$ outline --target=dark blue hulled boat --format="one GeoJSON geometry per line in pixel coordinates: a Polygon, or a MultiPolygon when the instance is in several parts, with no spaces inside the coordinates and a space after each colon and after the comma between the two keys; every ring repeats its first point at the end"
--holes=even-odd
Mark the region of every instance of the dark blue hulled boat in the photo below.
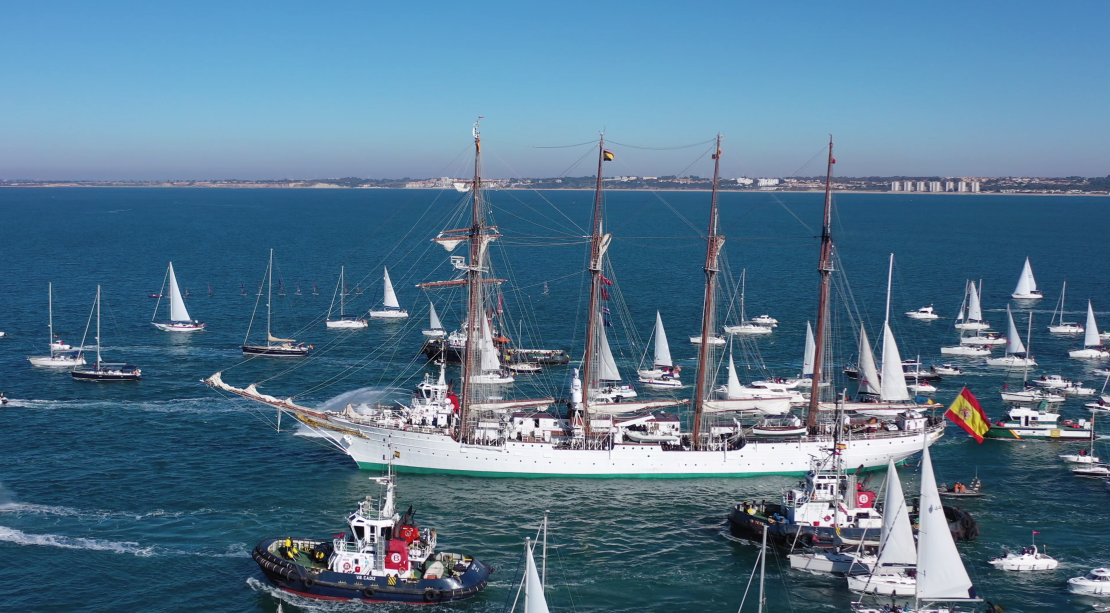
{"type": "Polygon", "coordinates": [[[436,552],[436,534],[434,529],[419,529],[412,520],[412,508],[403,516],[396,514],[394,504],[394,487],[391,475],[372,479],[385,487],[385,493],[377,507],[369,495],[347,519],[348,531],[337,539],[321,540],[288,537],[267,539],[256,546],[252,555],[271,584],[283,590],[307,597],[330,600],[392,601],[415,603],[434,603],[461,600],[473,596],[485,588],[493,569],[469,556],[453,553],[436,552]]]}

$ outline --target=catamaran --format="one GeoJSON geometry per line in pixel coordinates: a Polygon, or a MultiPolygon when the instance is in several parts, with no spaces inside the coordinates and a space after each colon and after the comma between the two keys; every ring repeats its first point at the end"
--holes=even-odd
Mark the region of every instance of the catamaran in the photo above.
{"type": "MultiPolygon", "coordinates": [[[[462,364],[461,390],[429,382],[409,405],[390,407],[349,405],[339,412],[315,409],[259,392],[255,385],[243,389],[225,383],[221,372],[204,380],[211,387],[277,408],[291,414],[365,468],[383,467],[391,461],[397,471],[495,476],[695,477],[806,473],[812,457],[830,449],[840,424],[818,423],[817,393],[813,395],[803,436],[765,441],[746,441],[742,426],[733,419],[712,420],[713,377],[719,362],[708,340],[715,328],[718,261],[724,238],[718,230],[719,137],[710,202],[701,339],[690,430],[679,431],[679,417],[646,411],[688,403],[679,399],[608,403],[598,392],[613,368],[604,352],[603,275],[612,236],[603,232],[602,167],[609,153],[602,137],[598,144],[598,169],[587,272],[590,286],[586,325],[585,354],[579,374],[574,375],[565,416],[550,398],[513,400],[490,394],[488,385],[474,383],[469,376],[481,372],[483,323],[490,304],[488,286],[501,280],[486,278],[490,267],[487,245],[500,234],[486,223],[490,212],[482,191],[480,134],[474,123],[475,169],[469,196],[472,210],[470,227],[445,237],[456,244],[469,243],[469,257],[458,261],[466,276],[446,282],[467,289],[466,343],[462,364]],[[631,410],[642,412],[629,418],[614,417],[614,412],[631,410]]],[[[878,467],[907,458],[944,433],[941,420],[920,418],[905,430],[892,423],[880,429],[840,438],[841,458],[851,466],[878,467]]],[[[832,148],[830,143],[820,266],[821,284],[814,376],[820,380],[822,346],[831,275],[831,192],[832,148]]]]}
{"type": "MultiPolygon", "coordinates": [[[[78,366],[71,371],[72,377],[77,380],[102,381],[136,381],[141,379],[141,371],[138,367],[122,363],[111,363],[103,362],[101,356],[101,336],[100,323],[101,289],[98,285],[95,303],[96,329],[96,362],[94,366],[78,366]]],[[[80,345],[85,348],[85,340],[88,330],[88,323],[80,345]]]]}
{"type": "Polygon", "coordinates": [[[1053,313],[1048,329],[1050,333],[1059,334],[1080,334],[1084,332],[1084,328],[1077,322],[1064,322],[1065,310],[1066,280],[1063,285],[1059,301],[1053,313]],[[1057,315],[1060,317],[1057,322],[1057,315]]]}
{"type": "Polygon", "coordinates": [[[1110,353],[1103,344],[1101,337],[1098,331],[1092,305],[1089,300],[1088,305],[1084,345],[1084,349],[1069,351],[1069,356],[1073,358],[1094,359],[1101,359],[1110,357],[1110,353]]]}
{"type": "Polygon", "coordinates": [[[408,318],[408,312],[400,307],[398,300],[389,276],[388,270],[383,267],[383,278],[384,282],[383,297],[383,308],[379,310],[371,310],[369,313],[371,318],[389,319],[408,318]]]}
{"type": "Polygon", "coordinates": [[[326,320],[326,328],[331,329],[362,329],[367,328],[368,324],[365,319],[354,315],[344,315],[346,290],[345,281],[345,267],[341,266],[341,272],[326,320]],[[340,305],[339,314],[339,318],[334,320],[331,317],[336,297],[338,293],[340,305]]]}
{"type": "Polygon", "coordinates": [[[86,364],[81,348],[74,351],[71,346],[63,342],[59,337],[54,334],[53,327],[52,302],[52,283],[48,283],[49,333],[49,342],[50,356],[31,356],[27,358],[32,365],[44,367],[62,367],[69,368],[86,364]]]}
{"type": "Polygon", "coordinates": [[[1024,264],[1019,280],[1012,295],[1013,299],[1028,300],[1035,300],[1043,298],[1043,293],[1037,289],[1037,285],[1032,272],[1029,258],[1027,257],[1024,264]]]}
{"type": "MultiPolygon", "coordinates": [[[[271,249],[267,272],[267,319],[266,332],[267,336],[265,345],[248,345],[250,334],[257,308],[257,302],[241,349],[244,354],[251,355],[262,355],[278,357],[304,357],[309,354],[311,347],[298,342],[294,339],[287,339],[275,337],[272,333],[271,323],[273,249],[271,249]]],[[[261,297],[261,284],[258,296],[261,297]]]]}
{"type": "Polygon", "coordinates": [[[192,319],[187,310],[177,281],[172,262],[170,262],[167,270],[162,289],[159,293],[160,295],[168,283],[170,290],[169,296],[170,318],[168,322],[158,322],[154,321],[157,317],[161,299],[157,301],[151,324],[160,330],[168,332],[194,332],[203,330],[207,324],[192,319]]]}

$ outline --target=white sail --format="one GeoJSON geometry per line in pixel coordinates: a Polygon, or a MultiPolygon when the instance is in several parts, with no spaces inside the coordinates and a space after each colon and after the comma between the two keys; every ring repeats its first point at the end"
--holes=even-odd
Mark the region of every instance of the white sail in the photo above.
{"type": "Polygon", "coordinates": [[[891,565],[912,565],[917,563],[917,552],[904,495],[893,459],[888,462],[887,487],[883,511],[883,523],[880,544],[880,550],[877,562],[878,566],[891,565]]]}
{"type": "Polygon", "coordinates": [[[604,323],[599,313],[598,331],[600,351],[599,350],[598,371],[598,381],[620,381],[621,377],[607,339],[604,327],[604,323]]]}
{"type": "Polygon", "coordinates": [[[738,378],[735,367],[733,357],[730,350],[728,370],[728,378],[727,395],[729,399],[737,399],[741,397],[742,386],[738,378]]]}
{"type": "Polygon", "coordinates": [[[812,328],[807,320],[806,336],[802,375],[812,375],[814,370],[815,352],[815,343],[812,328]]]}
{"type": "Polygon", "coordinates": [[[858,389],[860,393],[875,394],[881,394],[881,388],[880,380],[872,351],[865,329],[861,323],[861,329],[860,333],[858,389]]]}
{"type": "Polygon", "coordinates": [[[442,325],[434,306],[434,303],[430,303],[430,329],[435,330],[442,329],[442,325]]]}
{"type": "Polygon", "coordinates": [[[192,321],[185,305],[178,285],[173,267],[171,262],[168,270],[170,293],[170,317],[171,321],[192,321]]]}
{"type": "Polygon", "coordinates": [[[970,285],[969,298],[969,306],[967,319],[970,321],[981,321],[983,320],[979,293],[975,283],[971,281],[970,285]]]}
{"type": "Polygon", "coordinates": [[[526,547],[527,556],[526,565],[525,593],[524,608],[524,613],[548,613],[549,610],[546,601],[544,593],[544,587],[535,563],[531,547],[526,547]]]}
{"type": "Polygon", "coordinates": [[[493,342],[490,328],[485,317],[482,317],[481,342],[480,350],[481,356],[481,369],[484,371],[499,371],[501,367],[496,348],[493,342]]]}
{"type": "Polygon", "coordinates": [[[1088,347],[1095,346],[1101,346],[1102,344],[1098,330],[1092,306],[1090,301],[1088,301],[1088,307],[1086,324],[1085,329],[1085,336],[1084,345],[1088,347]]]}
{"type": "Polygon", "coordinates": [[[916,586],[916,596],[918,600],[955,600],[975,598],[973,586],[954,543],[938,492],[928,447],[923,450],[920,489],[919,541],[916,586]]]}
{"type": "Polygon", "coordinates": [[[1037,286],[1032,272],[1029,258],[1027,257],[1016,287],[1013,293],[1015,295],[1027,295],[1037,290],[1037,286]]]}
{"type": "Polygon", "coordinates": [[[892,332],[888,323],[884,323],[884,334],[882,354],[882,371],[880,397],[882,401],[896,401],[909,400],[910,397],[902,367],[901,358],[892,332]]]}
{"type": "Polygon", "coordinates": [[[655,332],[654,365],[659,366],[665,366],[669,367],[673,365],[668,343],[660,314],[657,310],[657,316],[655,332]]]}
{"type": "MultiPolygon", "coordinates": [[[[1026,350],[1015,325],[1009,306],[1007,305],[1008,328],[1007,331],[1007,347],[1006,352],[1009,354],[1024,354],[1026,350]]],[[[1096,338],[1097,340],[1097,331],[1096,338]]]]}
{"type": "Polygon", "coordinates": [[[398,300],[389,276],[387,269],[383,267],[384,273],[384,306],[388,308],[400,308],[398,300]]]}

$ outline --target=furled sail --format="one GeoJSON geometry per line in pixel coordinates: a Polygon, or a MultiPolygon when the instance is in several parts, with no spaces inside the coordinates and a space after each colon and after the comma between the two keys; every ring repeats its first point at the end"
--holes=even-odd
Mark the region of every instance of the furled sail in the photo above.
{"type": "Polygon", "coordinates": [[[815,352],[815,343],[812,328],[807,320],[806,331],[806,338],[802,375],[812,375],[814,370],[815,352]]]}
{"type": "Polygon", "coordinates": [[[620,381],[621,377],[609,345],[603,323],[604,322],[598,321],[598,329],[599,343],[600,347],[598,365],[598,381],[620,381]]]}
{"type": "Polygon", "coordinates": [[[983,320],[979,293],[975,283],[971,281],[970,285],[968,317],[966,318],[970,321],[981,321],[983,320]]]}
{"type": "Polygon", "coordinates": [[[659,366],[665,366],[669,367],[673,365],[668,343],[660,313],[657,310],[657,316],[655,332],[654,365],[659,366]]]}
{"type": "MultiPolygon", "coordinates": [[[[1007,305],[1008,328],[1007,331],[1007,347],[1006,352],[1009,354],[1024,354],[1026,350],[1015,325],[1009,306],[1007,305]]],[[[1096,336],[1097,339],[1097,331],[1096,336]]]]}
{"type": "Polygon", "coordinates": [[[289,343],[296,342],[295,339],[288,339],[280,338],[276,337],[271,334],[268,334],[268,342],[276,342],[289,343]]]}
{"type": "Polygon", "coordinates": [[[170,317],[171,321],[192,321],[187,310],[173,269],[172,262],[170,262],[169,267],[170,305],[170,317]]]}
{"type": "Polygon", "coordinates": [[[920,485],[918,556],[916,583],[916,596],[918,600],[959,600],[976,598],[974,589],[952,537],[939,495],[929,451],[927,446],[923,452],[920,485]]]}
{"type": "Polygon", "coordinates": [[[1028,295],[1037,290],[1037,286],[1032,272],[1029,258],[1027,257],[1016,287],[1014,291],[1014,295],[1028,295]]]}
{"type": "Polygon", "coordinates": [[[858,389],[859,393],[874,394],[881,394],[881,385],[871,346],[864,328],[861,323],[860,335],[858,389]]]}
{"type": "Polygon", "coordinates": [[[487,320],[484,316],[482,317],[481,342],[480,350],[481,356],[481,369],[484,371],[499,371],[501,366],[496,347],[493,342],[490,328],[487,320]]]}
{"type": "Polygon", "coordinates": [[[880,542],[880,550],[877,562],[878,566],[893,565],[914,565],[917,561],[917,552],[904,495],[896,468],[892,457],[888,464],[887,477],[887,488],[883,510],[883,523],[880,542]]]}
{"type": "Polygon", "coordinates": [[[430,302],[430,321],[429,325],[431,330],[438,330],[443,328],[441,322],[435,309],[434,304],[430,302]]]}
{"type": "Polygon", "coordinates": [[[389,276],[387,269],[383,267],[384,273],[384,306],[388,308],[400,308],[398,300],[389,276]]]}
{"type": "Polygon", "coordinates": [[[880,398],[885,401],[896,401],[909,400],[910,396],[907,388],[899,351],[893,334],[888,323],[884,323],[884,334],[882,356],[882,372],[880,392],[880,398]]]}
{"type": "Polygon", "coordinates": [[[1087,317],[1085,329],[1085,336],[1084,345],[1089,347],[1102,345],[1095,318],[1092,306],[1089,300],[1088,305],[1087,317]]]}

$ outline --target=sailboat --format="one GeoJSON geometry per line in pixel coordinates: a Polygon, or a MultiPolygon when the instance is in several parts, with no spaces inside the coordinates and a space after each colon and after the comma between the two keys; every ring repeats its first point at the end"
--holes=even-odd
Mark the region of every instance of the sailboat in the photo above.
{"type": "Polygon", "coordinates": [[[52,283],[48,283],[48,300],[49,344],[50,356],[31,356],[27,358],[32,365],[44,367],[64,367],[69,368],[86,364],[81,350],[72,350],[71,346],[65,343],[54,334],[53,327],[52,302],[52,283]]]}
{"type": "Polygon", "coordinates": [[[1017,366],[1028,367],[1037,365],[1033,357],[1028,355],[1026,348],[1021,339],[1016,328],[1009,306],[1007,304],[1007,318],[1008,322],[1007,335],[1007,341],[1005,353],[1004,357],[990,358],[987,361],[988,365],[1011,367],[1017,366]]]}
{"type": "Polygon", "coordinates": [[[1069,356],[1073,358],[1094,359],[1110,358],[1110,353],[1103,344],[1101,337],[1098,331],[1092,305],[1088,300],[1088,305],[1086,325],[1083,349],[1069,351],[1069,356]]]}
{"type": "Polygon", "coordinates": [[[960,330],[984,330],[989,329],[989,322],[983,320],[980,298],[981,292],[981,285],[977,288],[973,281],[968,281],[966,285],[964,303],[956,320],[954,327],[960,330]],[[966,313],[963,306],[966,305],[966,313]]]}
{"type": "Polygon", "coordinates": [[[480,356],[478,362],[479,372],[472,374],[468,377],[471,383],[479,384],[502,385],[514,383],[515,378],[502,367],[499,353],[494,343],[489,320],[482,315],[480,342],[478,348],[480,356]]]}
{"type": "Polygon", "coordinates": [[[396,319],[408,317],[408,312],[400,308],[398,300],[389,276],[387,269],[383,267],[384,290],[383,305],[383,309],[379,310],[371,310],[369,314],[371,318],[396,319]]]}
{"type": "Polygon", "coordinates": [[[1059,334],[1080,334],[1084,332],[1084,328],[1077,322],[1064,322],[1065,310],[1066,280],[1063,285],[1059,301],[1053,313],[1048,329],[1050,333],[1059,334]],[[1055,319],[1059,314],[1059,320],[1055,319]]]}
{"type": "Polygon", "coordinates": [[[888,465],[886,490],[878,557],[868,574],[847,577],[848,588],[853,592],[893,596],[911,596],[915,594],[916,580],[910,571],[917,565],[917,552],[904,494],[895,465],[892,460],[888,465]]]}
{"type": "MultiPolygon", "coordinates": [[[[72,378],[79,380],[102,381],[136,381],[141,379],[141,371],[138,367],[122,363],[107,363],[102,361],[101,352],[100,308],[101,304],[101,289],[98,285],[95,303],[96,327],[96,352],[97,358],[94,366],[78,366],[71,371],[72,378]]],[[[81,347],[85,346],[85,339],[83,335],[81,347]]],[[[85,332],[87,336],[88,325],[85,332]]]]}
{"type": "Polygon", "coordinates": [[[365,329],[368,325],[367,321],[363,318],[353,315],[348,316],[344,314],[345,304],[345,295],[343,291],[345,287],[345,267],[341,266],[341,272],[326,320],[326,327],[329,329],[365,329]],[[335,320],[331,319],[332,310],[335,302],[336,294],[338,294],[340,305],[340,309],[339,318],[335,320]]]}
{"type": "Polygon", "coordinates": [[[741,273],[741,289],[740,312],[741,324],[733,326],[724,326],[724,331],[729,334],[735,334],[758,335],[771,334],[773,331],[773,326],[754,322],[746,319],[745,301],[746,287],[746,268],[741,273]]]}
{"type": "Polygon", "coordinates": [[[547,535],[548,519],[545,513],[542,528],[543,542],[542,561],[543,559],[542,573],[537,567],[533,553],[540,541],[525,540],[525,570],[509,613],[514,613],[523,591],[523,613],[549,613],[545,595],[547,546],[547,535]]]}
{"type": "MultiPolygon", "coordinates": [[[[835,425],[817,423],[817,410],[811,407],[812,433],[789,441],[742,445],[741,428],[734,423],[710,422],[706,406],[715,386],[710,376],[719,368],[707,342],[700,347],[698,378],[690,430],[682,431],[680,417],[645,411],[684,404],[679,400],[602,403],[586,392],[606,376],[601,372],[602,274],[611,237],[603,232],[602,169],[606,154],[604,139],[598,141],[598,174],[587,264],[591,296],[587,308],[585,355],[579,375],[572,379],[567,413],[552,398],[512,399],[487,395],[489,386],[471,384],[468,374],[479,372],[481,323],[490,306],[488,284],[505,281],[489,278],[489,242],[499,235],[487,222],[490,208],[485,204],[480,173],[481,146],[476,122],[474,130],[475,174],[471,189],[462,197],[472,199],[471,223],[464,229],[444,232],[433,240],[451,248],[467,241],[469,257],[457,256],[461,278],[434,282],[436,287],[463,287],[468,293],[465,344],[460,391],[437,391],[432,404],[390,407],[361,405],[334,412],[312,408],[260,392],[255,385],[242,388],[227,384],[219,371],[205,380],[209,386],[296,415],[306,426],[364,468],[383,467],[390,458],[397,471],[488,476],[571,477],[709,477],[804,473],[810,468],[810,460],[840,443],[842,460],[853,466],[882,467],[892,458],[898,462],[920,451],[926,442],[943,436],[944,424],[936,420],[907,430],[895,425],[859,437],[848,432],[834,442],[835,425]],[[631,406],[640,414],[613,418],[613,412],[631,406]]],[[[717,154],[710,203],[702,329],[703,339],[713,331],[717,259],[723,240],[719,233],[717,194],[720,158],[717,154]]],[[[820,270],[824,278],[831,269],[831,198],[826,197],[820,270]]],[[[827,305],[829,285],[823,281],[821,309],[827,305]]],[[[830,146],[827,188],[831,190],[832,151],[830,146]]],[[[820,341],[814,373],[820,373],[820,341]]]]}
{"type": "Polygon", "coordinates": [[[705,411],[714,413],[733,412],[756,412],[765,415],[781,416],[788,414],[793,403],[800,401],[805,402],[799,391],[787,389],[783,386],[776,387],[766,382],[761,382],[766,386],[745,386],[740,383],[730,346],[728,365],[727,385],[717,387],[715,397],[704,401],[705,411]]]}
{"type": "Polygon", "coordinates": [[[657,316],[653,334],[654,338],[654,347],[653,368],[638,370],[639,381],[649,387],[662,388],[678,388],[682,386],[679,376],[682,367],[675,367],[672,360],[669,347],[660,312],[657,311],[657,316]]]}
{"type": "Polygon", "coordinates": [[[314,281],[313,284],[312,295],[319,295],[318,291],[317,290],[316,284],[314,281]]]}
{"type": "Polygon", "coordinates": [[[1043,298],[1043,293],[1037,289],[1037,285],[1032,272],[1029,258],[1027,257],[1024,264],[1019,280],[1012,295],[1013,299],[1028,300],[1035,300],[1043,298]]]}
{"type": "Polygon", "coordinates": [[[194,332],[203,330],[207,324],[191,319],[187,310],[177,281],[172,262],[170,262],[163,285],[163,291],[168,283],[170,291],[169,295],[170,317],[168,322],[158,322],[154,321],[157,317],[161,299],[158,300],[151,324],[160,330],[168,332],[194,332]]]}
{"type": "Polygon", "coordinates": [[[439,317],[435,309],[434,303],[430,301],[429,304],[430,309],[429,314],[429,328],[423,330],[422,334],[427,337],[434,338],[441,338],[446,335],[446,331],[443,327],[439,317]]]}
{"type": "Polygon", "coordinates": [[[267,269],[267,321],[266,330],[267,336],[265,345],[252,345],[248,344],[250,333],[257,307],[257,303],[241,349],[244,354],[251,355],[262,355],[280,357],[304,357],[308,355],[311,347],[292,339],[277,338],[272,334],[271,321],[273,250],[271,248],[269,263],[267,269]]]}

